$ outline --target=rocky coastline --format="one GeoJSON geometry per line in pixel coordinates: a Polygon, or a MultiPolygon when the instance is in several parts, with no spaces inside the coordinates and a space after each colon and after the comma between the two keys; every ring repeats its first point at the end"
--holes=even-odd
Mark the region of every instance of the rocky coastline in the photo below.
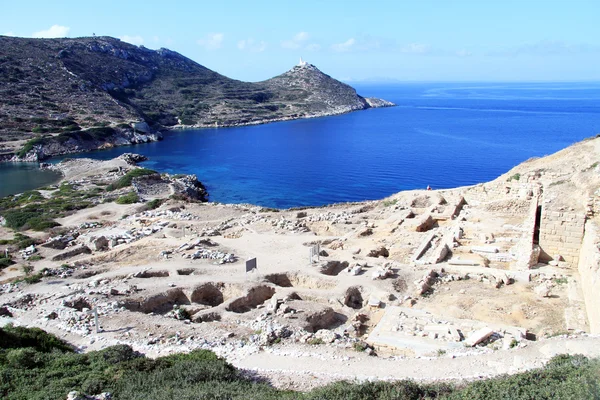
{"type": "MultiPolygon", "coordinates": [[[[98,140],[89,140],[84,137],[78,137],[74,135],[66,140],[61,140],[60,135],[48,138],[45,142],[33,144],[31,149],[22,156],[15,154],[0,154],[0,162],[40,162],[56,156],[106,149],[119,146],[124,146],[161,141],[163,137],[163,133],[175,130],[197,129],[218,127],[223,128],[259,125],[270,123],[341,115],[359,110],[349,107],[337,107],[333,110],[292,117],[292,116],[244,122],[237,122],[220,125],[216,124],[203,124],[185,125],[181,124],[170,127],[163,127],[159,130],[152,130],[146,122],[135,123],[136,128],[129,129],[117,128],[114,134],[98,140]]],[[[394,107],[394,103],[382,99],[372,98],[364,98],[371,108],[394,107]]]]}

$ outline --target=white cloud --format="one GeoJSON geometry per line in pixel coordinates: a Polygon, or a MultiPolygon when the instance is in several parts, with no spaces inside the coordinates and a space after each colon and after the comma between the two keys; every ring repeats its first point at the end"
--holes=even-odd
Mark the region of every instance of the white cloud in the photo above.
{"type": "Polygon", "coordinates": [[[306,50],[311,51],[319,51],[321,49],[321,45],[319,44],[313,43],[306,46],[306,50]]]}
{"type": "Polygon", "coordinates": [[[252,38],[247,38],[249,39],[244,39],[239,41],[237,45],[238,49],[245,51],[257,52],[261,52],[265,51],[267,47],[267,43],[264,41],[257,41],[252,38]]]}
{"type": "Polygon", "coordinates": [[[298,33],[294,36],[293,40],[297,42],[303,42],[309,39],[310,35],[306,32],[303,31],[298,33]]]}
{"type": "Polygon", "coordinates": [[[7,32],[1,35],[6,36],[10,36],[12,37],[17,36],[13,33],[15,32],[10,31],[8,32],[7,32]]]}
{"type": "Polygon", "coordinates": [[[134,36],[125,35],[118,38],[121,39],[119,40],[138,46],[142,45],[144,42],[144,38],[138,35],[134,36]]]}
{"type": "Polygon", "coordinates": [[[469,51],[465,49],[462,49],[455,52],[455,55],[459,57],[467,57],[472,56],[472,52],[469,51]]]}
{"type": "Polygon", "coordinates": [[[303,43],[307,41],[309,39],[310,35],[306,32],[303,31],[298,33],[290,40],[285,40],[281,42],[281,47],[288,49],[297,49],[303,46],[303,43]]]}
{"type": "Polygon", "coordinates": [[[353,38],[351,38],[346,41],[342,43],[334,44],[331,46],[334,51],[339,52],[347,52],[353,49],[357,41],[353,38]]]}
{"type": "Polygon", "coordinates": [[[224,39],[224,33],[211,33],[200,39],[196,42],[207,50],[215,50],[221,47],[224,39]]]}
{"type": "Polygon", "coordinates": [[[54,38],[67,37],[70,29],[69,27],[57,25],[52,25],[49,29],[33,33],[32,36],[34,38],[54,38]]]}
{"type": "Polygon", "coordinates": [[[429,45],[420,43],[411,43],[401,47],[400,50],[402,53],[413,54],[425,54],[431,52],[431,48],[429,45]]]}

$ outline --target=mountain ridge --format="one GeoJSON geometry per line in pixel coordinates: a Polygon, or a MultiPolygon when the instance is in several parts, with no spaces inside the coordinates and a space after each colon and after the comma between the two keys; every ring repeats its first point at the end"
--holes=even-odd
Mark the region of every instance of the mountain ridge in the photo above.
{"type": "MultiPolygon", "coordinates": [[[[95,37],[52,39],[32,39],[0,36],[0,141],[31,139],[43,135],[70,134],[67,140],[76,139],[79,132],[91,128],[111,128],[147,133],[173,128],[190,127],[236,126],[338,114],[374,107],[389,106],[394,104],[376,99],[364,99],[351,87],[325,74],[312,64],[298,65],[280,75],[261,82],[244,82],[226,77],[174,51],[167,49],[150,50],[142,46],[136,46],[111,37],[95,37]],[[140,129],[140,122],[148,123],[148,128],[140,129]]],[[[111,145],[109,140],[97,145],[111,145]]]]}

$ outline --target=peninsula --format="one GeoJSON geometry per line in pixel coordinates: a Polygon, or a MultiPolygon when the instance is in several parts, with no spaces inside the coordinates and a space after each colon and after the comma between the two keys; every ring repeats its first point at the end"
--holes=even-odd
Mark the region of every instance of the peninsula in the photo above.
{"type": "Polygon", "coordinates": [[[135,46],[111,37],[95,37],[55,39],[32,39],[0,36],[0,160],[22,160],[35,161],[56,155],[86,151],[114,146],[161,140],[160,132],[167,129],[194,127],[227,127],[340,114],[375,107],[393,106],[389,101],[359,96],[353,88],[325,74],[312,64],[302,61],[287,72],[262,82],[244,82],[228,78],[168,49],[151,50],[141,46],[135,46]]]}

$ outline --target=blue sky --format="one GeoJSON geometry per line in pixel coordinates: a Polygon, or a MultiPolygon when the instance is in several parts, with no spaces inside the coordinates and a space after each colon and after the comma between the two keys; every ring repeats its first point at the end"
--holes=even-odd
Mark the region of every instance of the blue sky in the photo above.
{"type": "Polygon", "coordinates": [[[218,72],[236,79],[255,81],[269,78],[291,68],[301,56],[334,77],[350,81],[373,80],[428,81],[569,81],[600,80],[600,0],[473,0],[319,1],[315,0],[277,1],[152,1],[28,1],[0,0],[0,34],[30,37],[70,37],[108,35],[153,49],[164,47],[172,49],[218,72]]]}

